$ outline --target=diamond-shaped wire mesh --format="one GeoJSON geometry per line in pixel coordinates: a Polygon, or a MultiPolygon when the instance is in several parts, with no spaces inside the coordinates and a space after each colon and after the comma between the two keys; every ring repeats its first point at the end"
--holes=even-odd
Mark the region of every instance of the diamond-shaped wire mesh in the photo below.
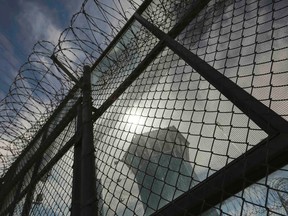
{"type": "Polygon", "coordinates": [[[140,208],[138,203],[142,203],[142,210],[148,215],[168,203],[229,163],[266,137],[266,134],[203,78],[181,59],[169,49],[165,49],[147,68],[143,73],[104,114],[96,123],[94,128],[96,160],[98,177],[104,183],[101,187],[105,212],[112,212],[117,215],[126,214],[127,208],[131,210],[140,208]]]}
{"type": "Polygon", "coordinates": [[[159,40],[154,36],[145,28],[140,25],[141,24],[136,21],[131,24],[130,28],[124,33],[124,34],[117,42],[117,43],[98,65],[95,69],[92,74],[92,89],[93,107],[99,108],[104,102],[131,73],[155,46],[159,40]]]}
{"type": "MultiPolygon", "coordinates": [[[[94,142],[92,143],[95,157],[95,172],[96,198],[84,203],[82,195],[78,198],[82,209],[94,202],[98,210],[98,215],[166,215],[163,210],[174,215],[174,209],[181,209],[181,215],[288,215],[288,180],[287,159],[283,156],[287,150],[287,135],[278,129],[272,134],[258,124],[249,113],[252,107],[238,108],[221,88],[213,85],[184,59],[164,38],[159,39],[137,20],[137,15],[131,19],[121,34],[113,43],[113,37],[129,16],[125,14],[120,1],[114,1],[116,9],[100,1],[91,1],[87,6],[96,4],[107,24],[112,25],[118,17],[113,16],[113,11],[123,18],[118,27],[110,26],[112,33],[106,35],[94,22],[98,17],[90,16],[86,4],[74,18],[87,19],[88,25],[82,28],[72,26],[61,38],[57,53],[75,53],[60,58],[69,70],[99,57],[91,72],[92,80],[92,116],[94,142]],[[230,176],[232,166],[244,161],[238,172],[244,174],[239,177],[230,176]],[[192,209],[180,203],[184,200],[191,203],[200,198],[201,204],[192,209]],[[248,169],[254,164],[248,157],[252,154],[256,155],[255,160],[260,171],[248,169]],[[95,40],[96,31],[101,37],[110,36],[104,44],[95,40]],[[208,184],[222,174],[226,178],[217,185],[208,184]],[[60,45],[67,44],[76,41],[71,49],[60,50],[60,45]],[[194,196],[198,189],[204,188],[205,193],[199,198],[194,196]],[[284,145],[283,151],[271,155],[279,145],[284,145]],[[237,189],[233,190],[234,185],[225,185],[230,179],[235,180],[237,189]],[[210,195],[216,187],[221,193],[210,195]],[[100,56],[103,47],[110,47],[100,56]],[[80,59],[83,54],[87,59],[80,59]]],[[[268,107],[287,121],[287,39],[288,3],[284,0],[239,0],[183,1],[153,0],[143,11],[142,16],[177,42],[216,69],[216,72],[230,79],[217,81],[235,83],[258,100],[263,107],[268,107]],[[192,20],[185,24],[187,17],[192,20]]],[[[80,146],[90,145],[84,142],[82,126],[88,122],[77,122],[76,105],[86,107],[79,101],[83,92],[77,91],[52,119],[46,128],[46,132],[41,131],[34,138],[30,148],[24,153],[2,185],[9,185],[10,191],[0,188],[6,198],[1,198],[0,215],[21,215],[26,209],[32,215],[70,215],[72,210],[72,190],[83,190],[83,185],[74,185],[76,180],[89,181],[82,176],[84,159],[88,155],[82,155],[80,146]],[[73,153],[81,155],[81,168],[73,153]],[[81,171],[73,176],[73,171],[77,166],[81,171]],[[57,134],[57,130],[63,122],[63,129],[57,134]],[[42,143],[49,145],[41,152],[42,143]],[[57,136],[49,143],[48,142],[56,132],[57,136]],[[7,180],[12,179],[11,185],[7,180]]],[[[76,83],[80,89],[83,83],[76,83]]],[[[131,6],[135,9],[136,1],[131,6]]],[[[268,123],[267,127],[273,127],[268,123]]]]}
{"type": "Polygon", "coordinates": [[[204,60],[263,103],[270,108],[286,119],[288,114],[287,105],[287,98],[284,93],[288,91],[287,78],[287,41],[288,31],[287,33],[288,1],[278,1],[262,0],[248,1],[242,0],[240,1],[212,1],[185,29],[176,39],[187,48],[204,60]]]}
{"type": "MultiPolygon", "coordinates": [[[[216,206],[212,208],[220,214],[223,215],[287,215],[287,200],[288,196],[287,189],[288,174],[287,165],[272,174],[264,178],[257,182],[250,182],[252,185],[240,192],[234,195],[234,194],[228,199],[222,202],[216,206]]],[[[213,215],[210,209],[202,214],[204,216],[213,215]]],[[[249,182],[247,179],[247,183],[249,182]]]]}
{"type": "Polygon", "coordinates": [[[35,190],[31,209],[29,215],[69,215],[70,213],[71,202],[72,186],[73,162],[73,149],[71,149],[59,160],[47,174],[43,176],[36,186],[35,190]]]}

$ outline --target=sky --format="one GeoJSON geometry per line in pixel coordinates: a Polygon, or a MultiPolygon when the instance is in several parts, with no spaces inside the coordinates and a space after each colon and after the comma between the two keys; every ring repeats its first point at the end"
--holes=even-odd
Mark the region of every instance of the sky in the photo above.
{"type": "MultiPolygon", "coordinates": [[[[117,110],[118,120],[113,113],[106,112],[106,116],[102,118],[103,122],[97,122],[99,128],[97,139],[98,143],[98,166],[103,179],[105,179],[110,188],[116,201],[111,206],[114,214],[116,210],[123,211],[119,206],[128,207],[120,204],[124,189],[120,182],[111,184],[106,179],[119,179],[123,177],[126,187],[131,188],[128,181],[134,178],[127,175],[128,169],[112,168],[112,158],[121,160],[125,145],[130,145],[127,135],[130,127],[131,135],[141,129],[136,123],[149,129],[157,127],[166,127],[175,124],[179,130],[188,136],[191,163],[195,164],[194,171],[203,180],[215,171],[225,166],[227,162],[235,158],[260,141],[266,135],[251,123],[247,116],[233,107],[231,102],[221,98],[220,93],[209,86],[208,82],[193,73],[193,79],[189,67],[179,60],[167,70],[157,69],[153,77],[145,76],[151,78],[151,84],[147,81],[141,96],[140,84],[131,87],[136,93],[134,104],[124,105],[120,99],[116,101],[112,110],[117,110]],[[107,154],[102,153],[108,151],[108,147],[113,150],[107,154]],[[178,86],[180,74],[182,85],[178,86]],[[142,121],[141,114],[147,119],[142,121]],[[132,111],[135,106],[135,117],[132,111]],[[99,132],[105,129],[105,133],[99,132]]],[[[69,26],[70,17],[79,10],[82,1],[55,0],[47,1],[25,0],[6,1],[0,0],[1,4],[0,13],[0,41],[1,54],[0,63],[0,91],[4,94],[21,64],[25,62],[35,42],[39,40],[49,40],[55,43],[62,30],[69,26]]],[[[223,34],[216,40],[225,41],[239,37],[243,39],[243,44],[254,46],[255,40],[248,35],[257,31],[264,32],[265,25],[255,27],[256,20],[252,18],[244,21],[246,25],[251,27],[242,34],[241,30],[236,31],[232,34],[223,34]]],[[[205,52],[213,46],[213,37],[209,38],[210,31],[199,33],[190,29],[193,34],[188,40],[201,35],[203,44],[209,44],[202,47],[198,44],[186,43],[193,49],[204,53],[208,57],[205,52]]],[[[262,192],[259,188],[256,194],[252,189],[248,195],[244,193],[238,196],[247,199],[247,207],[253,198],[255,203],[268,208],[272,199],[270,195],[264,201],[262,192]],[[255,200],[256,196],[261,198],[255,200]]],[[[238,58],[241,51],[244,56],[239,62],[248,64],[250,49],[229,50],[236,53],[229,52],[231,62],[226,64],[232,67],[236,61],[231,57],[238,58]]],[[[243,202],[228,201],[220,206],[227,212],[243,209],[243,202]]],[[[224,19],[224,21],[211,23],[211,29],[222,29],[216,25],[230,26],[229,19],[224,19]]],[[[243,76],[237,84],[242,85],[248,83],[249,76],[243,76]]],[[[137,198],[132,188],[127,194],[133,194],[132,198],[137,198]]],[[[219,43],[218,48],[225,50],[224,43],[219,43]]],[[[248,10],[250,17],[256,13],[252,10],[248,10]]],[[[262,50],[264,54],[257,55],[263,58],[268,54],[262,50]]],[[[231,42],[231,46],[237,46],[237,41],[231,42]]],[[[112,194],[104,196],[108,201],[112,194]]],[[[221,61],[214,65],[220,68],[221,61]]],[[[262,13],[267,14],[265,6],[262,13]]],[[[260,89],[267,88],[258,84],[260,89]]],[[[166,60],[167,56],[163,54],[162,58],[166,60]]],[[[122,67],[120,71],[127,73],[122,67]]],[[[236,29],[237,24],[231,25],[236,29]]],[[[152,73],[148,70],[144,74],[152,73]]],[[[99,98],[103,98],[99,91],[99,98]]],[[[283,172],[279,174],[283,175],[288,173],[283,172]]],[[[128,92],[123,98],[128,97],[128,92]]],[[[229,6],[225,10],[230,11],[229,6]]],[[[157,67],[162,68],[161,63],[157,67]]],[[[264,82],[266,78],[259,81],[264,82]]],[[[225,58],[221,58],[223,63],[225,58]]]]}
{"type": "Polygon", "coordinates": [[[79,11],[83,0],[0,0],[0,102],[9,90],[9,88],[21,65],[27,61],[28,57],[32,50],[34,44],[40,40],[47,40],[55,43],[63,30],[70,25],[70,20],[73,14],[79,11]]]}

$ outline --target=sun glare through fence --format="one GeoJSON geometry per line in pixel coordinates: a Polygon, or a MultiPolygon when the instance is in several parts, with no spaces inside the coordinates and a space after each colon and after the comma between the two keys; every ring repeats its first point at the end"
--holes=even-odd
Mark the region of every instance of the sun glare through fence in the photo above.
{"type": "Polygon", "coordinates": [[[288,0],[256,0],[126,0],[87,0],[71,20],[71,26],[63,31],[57,44],[42,42],[36,44],[28,62],[22,66],[6,98],[0,102],[0,215],[74,215],[122,216],[175,215],[201,215],[205,216],[224,215],[288,215],[288,111],[287,107],[288,73],[287,65],[288,17],[288,0]]]}

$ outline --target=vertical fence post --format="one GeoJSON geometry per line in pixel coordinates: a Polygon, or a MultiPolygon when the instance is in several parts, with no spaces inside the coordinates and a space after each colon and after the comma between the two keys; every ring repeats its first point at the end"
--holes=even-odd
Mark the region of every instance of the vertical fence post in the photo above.
{"type": "Polygon", "coordinates": [[[80,216],[81,214],[81,165],[81,161],[82,145],[81,141],[82,131],[82,109],[81,104],[78,105],[77,114],[77,123],[76,136],[79,136],[79,141],[75,143],[74,148],[74,152],[73,173],[73,178],[72,195],[72,199],[71,216],[80,216]]]}
{"type": "Polygon", "coordinates": [[[94,216],[98,214],[97,198],[96,193],[96,176],[94,151],[93,136],[92,108],[91,93],[91,68],[88,66],[84,66],[83,82],[82,89],[83,93],[82,114],[82,143],[81,166],[81,215],[90,216],[94,216]]]}

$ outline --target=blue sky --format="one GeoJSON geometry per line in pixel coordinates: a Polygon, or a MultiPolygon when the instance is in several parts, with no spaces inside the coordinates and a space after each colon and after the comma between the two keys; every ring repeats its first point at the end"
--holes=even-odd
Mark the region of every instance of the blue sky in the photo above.
{"type": "Polygon", "coordinates": [[[29,54],[30,54],[34,44],[39,40],[48,40],[52,42],[57,42],[59,35],[65,28],[69,26],[71,16],[80,9],[83,0],[0,0],[0,102],[7,93],[12,82],[20,67],[27,59],[29,54]]]}

